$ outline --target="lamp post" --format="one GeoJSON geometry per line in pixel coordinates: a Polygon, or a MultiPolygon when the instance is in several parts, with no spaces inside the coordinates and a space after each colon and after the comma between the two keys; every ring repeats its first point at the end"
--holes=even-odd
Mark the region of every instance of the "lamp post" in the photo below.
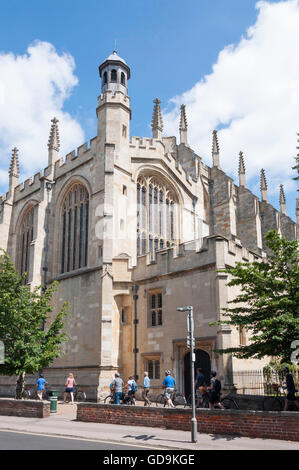
{"type": "Polygon", "coordinates": [[[187,345],[190,349],[190,366],[191,372],[190,376],[191,384],[191,401],[192,409],[191,430],[191,442],[197,442],[197,425],[195,404],[195,400],[194,377],[194,366],[195,360],[194,345],[195,347],[194,338],[194,331],[193,310],[193,306],[187,306],[185,307],[178,308],[175,310],[182,312],[188,312],[187,322],[188,332],[187,341],[187,345]]]}
{"type": "Polygon", "coordinates": [[[134,356],[134,372],[135,380],[138,380],[137,367],[137,355],[138,351],[137,344],[137,326],[138,322],[137,313],[137,305],[138,295],[137,295],[139,288],[139,286],[135,284],[132,288],[133,292],[134,306],[134,350],[133,348],[134,356]]]}

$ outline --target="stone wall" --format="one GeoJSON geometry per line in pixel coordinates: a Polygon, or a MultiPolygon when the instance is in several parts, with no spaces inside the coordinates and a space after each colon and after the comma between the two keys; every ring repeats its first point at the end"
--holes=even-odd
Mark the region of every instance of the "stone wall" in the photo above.
{"type": "Polygon", "coordinates": [[[35,400],[27,400],[4,399],[0,399],[0,415],[7,416],[29,417],[34,418],[46,418],[50,416],[50,402],[35,400]]]}
{"type": "MultiPolygon", "coordinates": [[[[219,434],[251,437],[256,438],[279,439],[284,440],[299,441],[299,414],[291,412],[270,412],[254,411],[232,410],[211,410],[201,409],[196,411],[197,423],[199,433],[219,434]]],[[[84,403],[79,403],[77,409],[77,420],[88,422],[107,423],[130,426],[139,426],[154,427],[190,431],[191,409],[173,409],[149,407],[131,406],[122,406],[100,404],[84,403]]]]}

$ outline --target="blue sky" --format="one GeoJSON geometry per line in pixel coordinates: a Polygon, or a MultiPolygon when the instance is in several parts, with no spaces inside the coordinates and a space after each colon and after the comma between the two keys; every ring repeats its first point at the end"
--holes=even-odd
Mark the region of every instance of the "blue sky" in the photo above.
{"type": "MultiPolygon", "coordinates": [[[[247,29],[255,24],[262,10],[265,17],[259,29],[268,32],[275,23],[274,15],[264,7],[256,8],[255,0],[133,0],[108,2],[99,0],[88,0],[84,2],[76,0],[50,1],[31,0],[27,2],[12,0],[1,7],[0,30],[0,53],[5,59],[12,52],[15,62],[18,56],[28,55],[27,48],[36,41],[51,43],[56,54],[47,52],[42,56],[51,58],[65,54],[74,59],[75,67],[68,62],[68,70],[64,72],[62,86],[57,77],[60,93],[50,101],[45,97],[45,107],[49,108],[42,131],[34,120],[37,116],[31,116],[33,149],[41,147],[40,136],[48,133],[47,115],[55,108],[58,100],[57,112],[68,121],[65,131],[65,150],[69,151],[82,143],[80,139],[88,140],[96,135],[96,123],[95,110],[100,87],[98,66],[112,51],[116,39],[118,52],[131,67],[131,78],[129,85],[132,109],[131,135],[150,135],[150,124],[153,106],[152,100],[157,96],[161,99],[165,114],[165,129],[172,133],[176,133],[177,109],[183,100],[190,104],[189,127],[193,127],[191,143],[206,163],[210,164],[208,144],[213,128],[203,134],[196,129],[203,129],[204,115],[197,121],[196,115],[200,106],[195,97],[194,87],[208,76],[214,77],[213,66],[218,63],[220,53],[227,46],[232,44],[236,47],[247,34],[247,29]]],[[[257,158],[249,154],[260,149],[255,147],[251,149],[250,142],[255,139],[254,124],[251,128],[249,137],[243,138],[246,149],[239,148],[241,136],[231,125],[236,117],[236,112],[228,109],[226,118],[216,119],[217,105],[210,99],[214,113],[209,122],[219,129],[230,130],[230,135],[224,132],[218,136],[229,153],[233,152],[237,167],[237,157],[239,150],[248,151],[249,185],[258,192],[257,164],[261,164],[273,179],[273,190],[270,194],[270,199],[277,208],[278,195],[279,171],[274,172],[269,156],[263,161],[263,145],[257,158]],[[229,136],[236,144],[236,148],[227,144],[229,136]],[[250,173],[250,162],[255,163],[250,173]]],[[[20,159],[22,163],[22,140],[28,127],[14,131],[4,123],[5,117],[1,111],[0,124],[0,181],[2,192],[7,191],[4,175],[9,165],[9,150],[16,144],[20,149],[20,159]]],[[[38,162],[46,162],[46,140],[39,156],[29,145],[24,143],[23,160],[23,175],[27,176],[39,170],[38,162]]],[[[296,193],[294,184],[290,183],[293,171],[289,169],[284,172],[281,183],[285,183],[289,215],[294,218],[296,193]]],[[[276,162],[281,157],[281,166],[292,164],[289,153],[296,154],[296,132],[293,130],[293,143],[290,136],[281,136],[289,141],[288,156],[281,154],[276,155],[276,162]]],[[[21,116],[20,119],[27,120],[23,105],[19,112],[19,103],[23,98],[24,90],[19,96],[18,103],[12,102],[10,113],[21,116]]],[[[285,16],[293,16],[291,7],[299,10],[296,0],[283,2],[269,0],[266,5],[291,4],[285,16]]],[[[223,168],[236,177],[228,153],[224,155],[223,168]]],[[[257,140],[261,141],[260,124],[256,119],[257,140]]],[[[39,91],[39,82],[30,89],[31,96],[39,91]]],[[[5,91],[14,92],[13,86],[6,85],[5,91]]],[[[239,60],[232,53],[226,60],[239,60]]],[[[199,94],[206,93],[203,103],[211,91],[207,91],[201,90],[199,94]]],[[[246,111],[240,109],[240,116],[244,117],[248,109],[246,104],[246,111]]],[[[39,71],[35,69],[34,80],[38,80],[39,71]]],[[[15,69],[17,74],[22,74],[22,66],[15,69]]],[[[299,130],[299,115],[294,127],[299,130]]],[[[228,97],[231,93],[224,87],[224,92],[228,97]]],[[[295,81],[297,70],[293,71],[295,81]]],[[[276,15],[281,16],[277,9],[276,15]]]]}

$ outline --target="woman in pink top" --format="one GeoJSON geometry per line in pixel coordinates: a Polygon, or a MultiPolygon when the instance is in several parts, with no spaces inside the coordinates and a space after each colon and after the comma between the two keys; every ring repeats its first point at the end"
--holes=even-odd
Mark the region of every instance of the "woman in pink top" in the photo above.
{"type": "Polygon", "coordinates": [[[71,397],[71,402],[74,403],[74,387],[76,384],[76,382],[72,373],[70,373],[68,377],[65,386],[66,384],[66,387],[64,395],[64,403],[66,403],[67,394],[69,393],[71,397]]]}

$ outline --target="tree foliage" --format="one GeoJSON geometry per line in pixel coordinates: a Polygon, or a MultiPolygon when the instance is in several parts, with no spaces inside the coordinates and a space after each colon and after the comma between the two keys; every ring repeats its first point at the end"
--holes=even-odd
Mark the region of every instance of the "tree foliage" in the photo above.
{"type": "Polygon", "coordinates": [[[243,263],[237,263],[235,267],[220,271],[227,273],[231,278],[227,286],[237,286],[241,288],[241,293],[233,300],[229,302],[230,306],[222,311],[225,319],[214,323],[230,325],[244,328],[250,332],[250,342],[246,345],[217,351],[223,353],[231,353],[238,358],[262,358],[266,356],[278,357],[281,362],[290,362],[290,356],[292,352],[291,346],[292,342],[299,339],[299,294],[298,241],[289,241],[279,235],[276,231],[272,230],[266,236],[266,242],[272,253],[261,262],[243,263]]]}
{"type": "Polygon", "coordinates": [[[51,364],[53,360],[61,355],[61,343],[68,338],[64,330],[64,318],[67,313],[68,305],[64,304],[52,323],[45,328],[49,313],[54,309],[51,303],[53,294],[57,288],[57,283],[52,284],[44,293],[39,287],[31,291],[29,286],[23,284],[26,274],[22,276],[18,275],[13,264],[6,253],[2,251],[0,258],[0,340],[4,342],[5,354],[5,363],[0,365],[0,375],[19,375],[24,378],[25,373],[34,373],[51,364]]]}

